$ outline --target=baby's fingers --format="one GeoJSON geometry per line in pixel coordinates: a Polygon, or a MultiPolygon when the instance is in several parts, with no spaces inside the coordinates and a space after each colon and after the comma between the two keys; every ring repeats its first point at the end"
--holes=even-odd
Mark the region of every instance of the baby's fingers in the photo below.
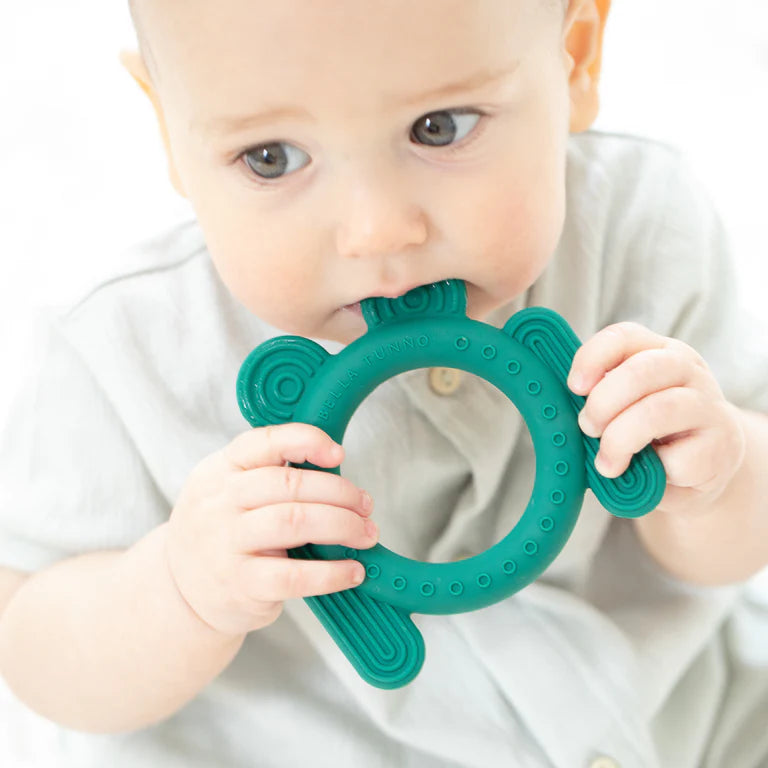
{"type": "Polygon", "coordinates": [[[586,434],[593,437],[599,437],[607,425],[624,410],[634,403],[656,392],[675,387],[691,387],[716,397],[721,394],[716,383],[705,369],[692,363],[689,357],[670,348],[644,350],[632,356],[600,380],[591,391],[579,416],[579,425],[586,434]]]}
{"type": "Polygon", "coordinates": [[[359,585],[365,577],[365,570],[362,564],[353,560],[330,561],[318,560],[302,560],[283,557],[249,557],[243,560],[241,574],[245,585],[244,590],[251,600],[258,602],[279,602],[289,599],[327,594],[352,588],[359,585]]]}
{"type": "Polygon", "coordinates": [[[362,517],[350,510],[330,505],[288,502],[251,510],[242,514],[237,521],[237,546],[240,552],[256,552],[269,550],[294,548],[308,543],[341,545],[360,549],[372,547],[377,541],[379,533],[378,528],[372,520],[362,517]]]}
{"type": "Polygon", "coordinates": [[[333,441],[327,434],[317,427],[303,423],[294,422],[285,424],[255,428],[242,433],[236,437],[222,449],[222,454],[233,468],[245,470],[261,467],[283,465],[287,462],[298,464],[309,462],[316,466],[333,467],[340,465],[344,455],[343,447],[333,441]]]}
{"type": "Polygon", "coordinates": [[[688,445],[696,444],[685,453],[686,460],[680,465],[669,460],[674,453],[680,454],[679,447],[675,452],[658,450],[665,468],[668,483],[684,486],[694,486],[703,481],[704,477],[712,472],[712,456],[707,454],[699,455],[698,461],[693,459],[700,451],[702,432],[712,425],[712,416],[716,405],[706,398],[697,390],[685,387],[672,387],[649,395],[625,410],[608,424],[600,440],[600,449],[595,461],[596,468],[606,477],[617,477],[625,471],[633,455],[655,440],[671,446],[673,442],[683,442],[688,445]]]}
{"type": "Polygon", "coordinates": [[[373,502],[369,494],[355,486],[350,480],[334,473],[291,467],[264,467],[256,469],[233,473],[229,479],[231,498],[238,507],[245,511],[285,502],[307,502],[333,505],[354,510],[360,515],[365,516],[369,515],[373,507],[373,502]]]}

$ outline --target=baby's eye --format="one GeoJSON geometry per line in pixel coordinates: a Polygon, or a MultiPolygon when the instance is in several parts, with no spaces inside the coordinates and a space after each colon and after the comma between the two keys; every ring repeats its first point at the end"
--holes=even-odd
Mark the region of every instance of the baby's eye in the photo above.
{"type": "Polygon", "coordinates": [[[304,151],[286,142],[271,142],[247,149],[243,154],[246,163],[253,172],[262,178],[273,179],[295,171],[308,164],[311,159],[304,151]]]}
{"type": "Polygon", "coordinates": [[[463,109],[453,109],[428,113],[417,120],[411,128],[411,139],[428,146],[445,146],[461,140],[473,129],[481,117],[481,113],[475,110],[463,109]]]}

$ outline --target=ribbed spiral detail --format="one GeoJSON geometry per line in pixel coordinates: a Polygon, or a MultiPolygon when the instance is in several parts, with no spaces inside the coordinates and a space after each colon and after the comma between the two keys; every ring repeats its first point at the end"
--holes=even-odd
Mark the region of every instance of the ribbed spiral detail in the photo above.
{"type": "Polygon", "coordinates": [[[252,426],[284,423],[292,420],[296,407],[304,393],[308,382],[329,357],[329,353],[317,343],[303,337],[293,336],[282,336],[266,342],[255,349],[246,359],[241,367],[237,383],[237,399],[242,414],[252,426]]]}
{"type": "Polygon", "coordinates": [[[426,317],[442,314],[466,315],[466,290],[462,280],[445,280],[439,282],[417,287],[400,297],[392,299],[379,297],[366,299],[361,302],[361,310],[369,329],[385,324],[395,322],[415,316],[426,317]]]}

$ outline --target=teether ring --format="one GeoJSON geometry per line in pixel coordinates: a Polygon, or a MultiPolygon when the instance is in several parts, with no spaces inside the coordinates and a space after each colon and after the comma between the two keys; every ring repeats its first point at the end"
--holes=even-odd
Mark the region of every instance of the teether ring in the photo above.
{"type": "MultiPolygon", "coordinates": [[[[447,614],[475,610],[505,599],[537,578],[561,551],[576,523],[587,484],[606,509],[619,517],[638,517],[652,510],[662,498],[666,480],[661,461],[649,445],[634,456],[627,470],[616,479],[605,478],[593,468],[600,440],[582,434],[576,418],[586,399],[570,392],[565,382],[580,341],[563,318],[551,310],[535,306],[514,314],[502,329],[467,318],[464,281],[448,280],[417,288],[396,299],[370,298],[360,303],[369,330],[334,356],[308,338],[288,335],[270,339],[253,350],[242,364],[236,385],[240,410],[253,427],[299,421],[317,426],[339,443],[355,410],[370,392],[387,379],[412,369],[439,366],[462,369],[482,377],[500,389],[519,410],[531,434],[536,455],[536,477],[531,497],[523,516],[505,538],[476,557],[453,563],[426,563],[403,557],[379,544],[368,550],[309,544],[289,551],[290,557],[308,559],[356,559],[366,567],[366,580],[356,588],[305,600],[365,681],[382,688],[396,688],[413,680],[424,661],[423,639],[409,614],[447,614]]],[[[305,462],[298,467],[340,473],[339,468],[323,468],[305,462]]]]}

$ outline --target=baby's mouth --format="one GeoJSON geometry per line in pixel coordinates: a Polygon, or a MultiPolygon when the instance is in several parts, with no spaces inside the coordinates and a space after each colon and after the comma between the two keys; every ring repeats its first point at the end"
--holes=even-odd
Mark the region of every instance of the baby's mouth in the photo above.
{"type": "Polygon", "coordinates": [[[358,315],[362,315],[361,310],[360,302],[358,301],[353,304],[345,305],[342,309],[353,313],[358,315]]]}

